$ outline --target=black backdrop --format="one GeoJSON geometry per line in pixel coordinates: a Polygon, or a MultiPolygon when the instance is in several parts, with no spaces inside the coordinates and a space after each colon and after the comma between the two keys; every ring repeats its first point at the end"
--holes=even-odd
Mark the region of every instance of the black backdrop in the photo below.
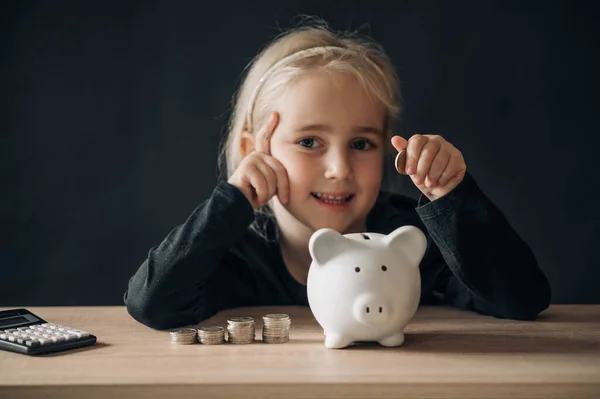
{"type": "MultiPolygon", "coordinates": [[[[1,3],[0,121],[1,143],[0,305],[120,305],[129,278],[149,252],[209,194],[216,181],[216,151],[229,114],[230,100],[244,66],[264,42],[295,22],[296,14],[322,16],[334,29],[361,29],[383,43],[397,67],[406,104],[401,129],[410,133],[441,134],[463,152],[468,167],[486,194],[502,209],[513,226],[531,246],[553,286],[553,303],[600,303],[599,265],[593,250],[599,235],[597,146],[598,76],[596,9],[578,2],[411,1],[253,1],[202,3],[195,1],[17,1],[1,3]]],[[[416,191],[406,176],[395,176],[390,187],[416,197],[416,191]]]]}

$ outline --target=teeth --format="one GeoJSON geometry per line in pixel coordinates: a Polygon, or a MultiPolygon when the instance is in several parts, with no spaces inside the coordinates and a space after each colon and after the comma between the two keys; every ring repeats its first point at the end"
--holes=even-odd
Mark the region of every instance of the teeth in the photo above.
{"type": "Polygon", "coordinates": [[[352,195],[351,194],[346,196],[336,196],[319,193],[313,193],[314,196],[318,198],[323,200],[334,201],[345,201],[349,200],[352,195]]]}

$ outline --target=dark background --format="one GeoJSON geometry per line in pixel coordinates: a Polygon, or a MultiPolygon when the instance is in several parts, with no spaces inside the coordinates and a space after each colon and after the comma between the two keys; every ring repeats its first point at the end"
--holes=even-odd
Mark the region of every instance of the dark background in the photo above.
{"type": "MultiPolygon", "coordinates": [[[[154,247],[208,195],[216,182],[216,152],[229,115],[230,101],[244,67],[267,40],[298,21],[295,15],[308,14],[324,18],[334,29],[359,29],[384,44],[399,72],[406,106],[399,132],[440,134],[462,151],[470,172],[530,246],[553,286],[553,303],[600,303],[600,269],[595,250],[600,243],[598,207],[598,105],[597,7],[582,2],[470,1],[314,1],[222,1],[210,3],[166,1],[3,1],[0,12],[1,53],[0,74],[0,170],[2,181],[0,200],[0,306],[55,305],[120,305],[130,277],[154,247]]],[[[416,198],[417,192],[407,176],[394,176],[387,186],[416,198]]]]}

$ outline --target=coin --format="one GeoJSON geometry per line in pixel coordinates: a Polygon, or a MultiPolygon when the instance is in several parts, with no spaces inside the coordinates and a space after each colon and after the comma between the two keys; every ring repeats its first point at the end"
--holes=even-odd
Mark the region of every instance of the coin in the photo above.
{"type": "Polygon", "coordinates": [[[228,319],[228,323],[235,324],[254,324],[255,322],[254,318],[250,317],[233,317],[228,319]]]}
{"type": "Polygon", "coordinates": [[[223,344],[225,341],[225,328],[218,326],[208,326],[206,327],[202,327],[198,329],[198,336],[200,343],[208,345],[214,345],[223,344]]]}
{"type": "Polygon", "coordinates": [[[180,329],[170,330],[171,342],[180,345],[184,345],[195,344],[197,341],[197,332],[195,329],[187,328],[182,328],[180,329]]]}
{"type": "Polygon", "coordinates": [[[406,156],[406,150],[402,151],[400,151],[397,155],[395,159],[395,165],[396,169],[400,174],[407,175],[406,170],[405,172],[406,156]]]}
{"type": "Polygon", "coordinates": [[[228,324],[227,329],[229,338],[229,342],[233,344],[249,344],[255,341],[255,322],[254,318],[250,317],[232,317],[227,320],[228,324]]]}
{"type": "Polygon", "coordinates": [[[263,316],[263,326],[262,337],[264,343],[273,344],[284,343],[289,342],[289,333],[291,326],[291,318],[286,314],[267,314],[263,316]]]}

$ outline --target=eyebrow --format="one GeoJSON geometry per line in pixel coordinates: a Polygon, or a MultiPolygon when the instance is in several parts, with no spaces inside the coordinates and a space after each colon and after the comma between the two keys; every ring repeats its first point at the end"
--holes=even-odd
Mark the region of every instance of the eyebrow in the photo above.
{"type": "MultiPolygon", "coordinates": [[[[294,130],[297,132],[322,131],[330,133],[333,130],[331,126],[324,124],[311,124],[309,125],[302,126],[294,130]]],[[[359,126],[352,129],[354,133],[370,133],[379,135],[383,135],[382,130],[371,126],[359,126]]]]}

